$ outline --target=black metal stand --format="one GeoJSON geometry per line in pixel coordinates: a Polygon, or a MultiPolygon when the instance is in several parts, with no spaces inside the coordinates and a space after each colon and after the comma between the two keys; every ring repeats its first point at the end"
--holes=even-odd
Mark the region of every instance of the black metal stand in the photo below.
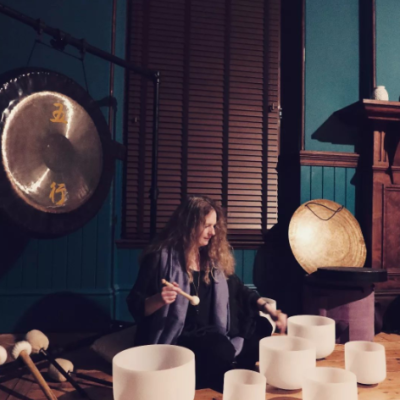
{"type": "Polygon", "coordinates": [[[151,210],[150,237],[153,238],[156,232],[156,223],[157,201],[158,195],[157,178],[158,164],[157,160],[158,148],[158,130],[159,108],[159,96],[160,72],[144,68],[138,67],[129,62],[89,44],[83,39],[78,39],[58,29],[48,26],[40,19],[36,20],[23,14],[0,3],[0,12],[33,28],[40,34],[45,33],[53,37],[52,45],[59,50],[63,50],[68,45],[72,46],[78,49],[82,52],[86,52],[141,75],[153,81],[154,87],[153,112],[153,121],[152,178],[150,194],[151,202],[151,210]]]}

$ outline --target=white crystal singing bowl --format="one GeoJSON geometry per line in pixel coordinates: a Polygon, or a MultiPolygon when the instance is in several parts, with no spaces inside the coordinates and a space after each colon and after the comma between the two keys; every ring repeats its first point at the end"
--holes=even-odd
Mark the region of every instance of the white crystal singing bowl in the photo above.
{"type": "Polygon", "coordinates": [[[309,340],[297,337],[281,336],[265,337],[260,340],[259,352],[260,368],[260,373],[266,377],[268,384],[281,389],[291,390],[300,389],[302,384],[303,371],[308,368],[312,368],[316,366],[316,349],[314,344],[309,340]]]}
{"type": "Polygon", "coordinates": [[[259,373],[248,370],[238,369],[226,372],[224,376],[223,400],[243,400],[247,399],[256,400],[265,400],[266,386],[266,378],[259,373]]]}
{"type": "Polygon", "coordinates": [[[368,385],[373,384],[377,384],[385,380],[386,376],[386,359],[385,348],[382,344],[365,341],[353,341],[345,343],[345,368],[355,374],[359,383],[368,385]]]}
{"type": "Polygon", "coordinates": [[[319,359],[327,357],[334,351],[335,345],[335,321],[330,318],[322,316],[306,315],[300,315],[298,316],[293,316],[288,318],[288,335],[291,336],[301,337],[312,341],[316,347],[316,358],[319,359]]]}
{"type": "MultiPolygon", "coordinates": [[[[268,319],[272,326],[272,330],[271,334],[273,334],[275,332],[276,328],[276,324],[272,319],[270,315],[261,311],[260,312],[260,316],[264,317],[268,319]]],[[[274,310],[278,309],[277,308],[277,305],[275,300],[270,298],[264,297],[262,297],[262,300],[268,304],[274,310]]]]}
{"type": "Polygon", "coordinates": [[[112,364],[113,372],[113,388],[114,400],[193,400],[195,396],[195,358],[193,352],[183,347],[168,345],[150,345],[132,348],[123,351],[114,356],[112,364]]]}
{"type": "Polygon", "coordinates": [[[358,396],[357,391],[357,385],[355,373],[338,368],[324,367],[318,367],[311,370],[307,370],[304,374],[302,389],[302,400],[357,400],[358,396]]]}

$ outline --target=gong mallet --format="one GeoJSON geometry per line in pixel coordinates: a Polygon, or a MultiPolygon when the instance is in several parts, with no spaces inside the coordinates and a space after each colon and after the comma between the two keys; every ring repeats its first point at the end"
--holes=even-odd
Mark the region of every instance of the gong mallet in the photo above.
{"type": "Polygon", "coordinates": [[[11,352],[12,357],[16,360],[20,357],[24,362],[30,371],[42,390],[48,400],[57,400],[57,398],[51,390],[47,383],[44,379],[42,375],[35,365],[30,357],[30,354],[32,350],[32,347],[30,343],[26,341],[16,342],[11,352]]]}
{"type": "Polygon", "coordinates": [[[0,365],[2,365],[6,362],[7,358],[7,353],[6,349],[2,346],[0,346],[0,365]]]}
{"type": "Polygon", "coordinates": [[[104,385],[112,387],[112,383],[105,380],[92,377],[84,374],[78,373],[73,372],[74,366],[71,361],[64,359],[58,358],[55,360],[59,366],[63,369],[64,373],[62,373],[59,369],[54,366],[56,364],[50,364],[48,371],[49,377],[56,381],[63,382],[66,380],[65,373],[70,376],[73,375],[77,378],[83,379],[104,385]]]}
{"type": "MultiPolygon", "coordinates": [[[[191,304],[195,306],[199,304],[200,302],[200,300],[198,296],[192,296],[188,294],[179,288],[177,288],[177,294],[178,293],[189,300],[190,304],[191,304]]],[[[162,279],[162,284],[166,285],[167,286],[174,287],[176,288],[174,285],[164,279],[162,279]]]]}
{"type": "MultiPolygon", "coordinates": [[[[91,399],[90,398],[83,388],[75,381],[69,373],[67,369],[62,367],[52,355],[47,352],[49,345],[49,339],[41,331],[37,330],[30,330],[26,335],[25,339],[29,342],[32,347],[32,353],[36,354],[40,353],[47,359],[53,368],[59,372],[65,379],[58,381],[68,381],[76,390],[81,396],[87,399],[91,399]]],[[[50,374],[50,368],[49,371],[50,374]]]]}

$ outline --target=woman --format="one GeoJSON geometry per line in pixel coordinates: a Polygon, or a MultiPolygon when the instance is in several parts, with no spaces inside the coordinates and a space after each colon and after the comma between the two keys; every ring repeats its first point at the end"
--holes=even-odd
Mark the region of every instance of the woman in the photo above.
{"type": "Polygon", "coordinates": [[[277,329],[283,333],[286,329],[286,315],[275,311],[261,299],[257,292],[248,289],[234,273],[234,259],[227,238],[227,227],[221,207],[208,197],[198,196],[189,196],[176,210],[165,228],[151,245],[145,250],[137,280],[127,299],[129,309],[138,325],[135,341],[136,345],[155,344],[175,344],[189,348],[194,351],[196,358],[196,375],[197,387],[213,387],[220,390],[223,380],[223,374],[235,363],[242,368],[253,368],[258,358],[258,347],[260,339],[271,334],[272,328],[267,319],[259,317],[260,310],[269,314],[276,323],[277,329]],[[190,305],[187,299],[177,294],[178,288],[200,298],[200,303],[196,306],[190,305]],[[173,283],[174,287],[162,286],[162,278],[173,283]]]}

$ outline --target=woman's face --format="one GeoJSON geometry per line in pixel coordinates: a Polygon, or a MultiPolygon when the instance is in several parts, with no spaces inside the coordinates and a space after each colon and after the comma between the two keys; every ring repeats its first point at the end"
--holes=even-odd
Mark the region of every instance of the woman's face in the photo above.
{"type": "Polygon", "coordinates": [[[214,209],[205,217],[205,221],[204,225],[201,225],[199,230],[198,241],[198,246],[200,247],[207,246],[210,240],[215,234],[215,228],[217,221],[217,215],[214,209]]]}

